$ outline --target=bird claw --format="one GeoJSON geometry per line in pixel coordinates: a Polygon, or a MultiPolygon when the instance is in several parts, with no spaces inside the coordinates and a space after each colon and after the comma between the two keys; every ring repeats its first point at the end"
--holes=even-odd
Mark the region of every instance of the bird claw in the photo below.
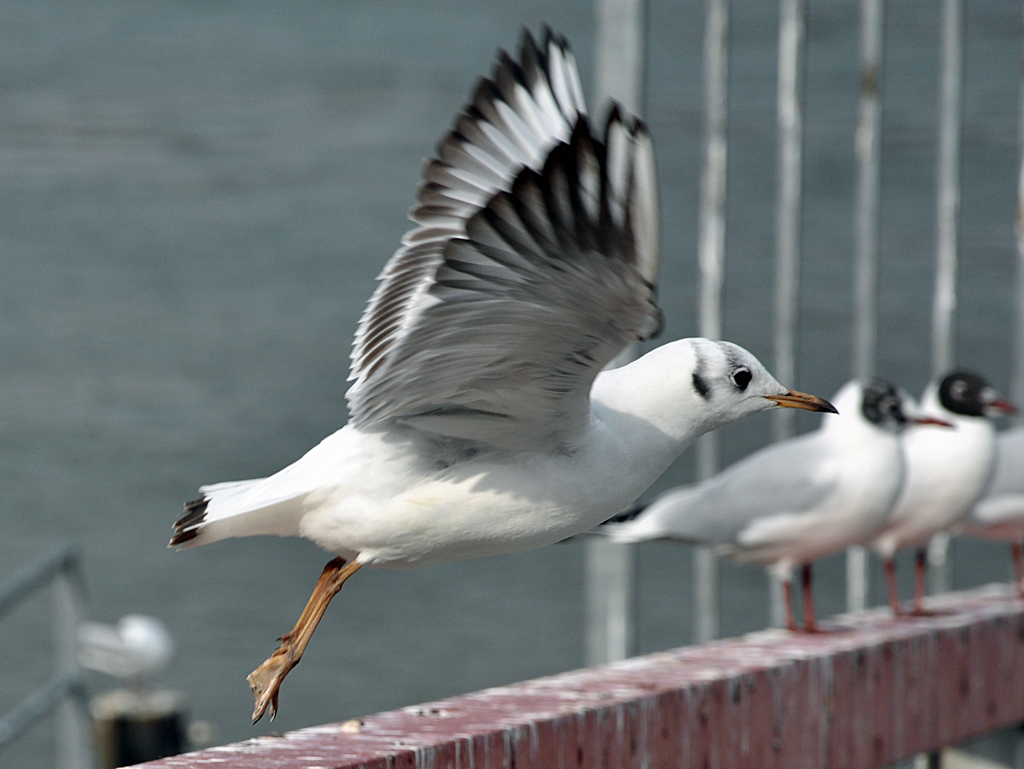
{"type": "Polygon", "coordinates": [[[263,663],[248,676],[247,680],[255,697],[255,708],[251,719],[254,724],[260,720],[269,708],[271,721],[275,718],[278,706],[279,689],[286,675],[297,663],[292,661],[289,647],[282,645],[263,663]]]}

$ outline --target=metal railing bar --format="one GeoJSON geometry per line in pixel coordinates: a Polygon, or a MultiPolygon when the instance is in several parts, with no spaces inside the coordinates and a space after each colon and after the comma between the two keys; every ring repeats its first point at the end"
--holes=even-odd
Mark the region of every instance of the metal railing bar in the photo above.
{"type": "MultiPolygon", "coordinates": [[[[778,166],[775,243],[774,332],[774,376],[789,387],[796,387],[796,363],[798,332],[802,212],[803,89],[806,40],[806,0],[781,0],[779,5],[778,82],[777,92],[778,166]]],[[[778,409],[772,416],[772,440],[791,438],[795,430],[795,415],[792,409],[778,409]]],[[[769,605],[770,623],[775,626],[783,624],[785,615],[782,586],[774,576],[770,578],[769,605]]]]}
{"type": "Polygon", "coordinates": [[[63,571],[77,571],[78,566],[76,549],[70,545],[63,545],[56,548],[36,562],[25,567],[18,572],[4,585],[0,587],[0,617],[33,592],[45,586],[54,575],[63,571]]]}
{"type": "MultiPolygon", "coordinates": [[[[957,298],[956,288],[960,221],[960,147],[961,143],[964,31],[964,15],[963,0],[943,0],[941,47],[941,65],[937,181],[936,226],[936,268],[932,326],[931,373],[934,379],[949,371],[955,360],[954,330],[957,298]]],[[[949,537],[944,534],[934,536],[928,548],[929,586],[932,593],[948,592],[951,585],[951,570],[948,557],[949,537]]]]}
{"type": "Polygon", "coordinates": [[[84,675],[79,671],[73,671],[53,680],[34,691],[13,709],[0,717],[0,748],[4,747],[24,732],[36,721],[48,713],[64,698],[69,695],[84,698],[84,675]]]}
{"type": "MultiPolygon", "coordinates": [[[[776,215],[776,246],[774,376],[790,387],[796,386],[796,359],[801,247],[803,118],[803,90],[806,37],[806,5],[804,0],[780,0],[777,109],[778,131],[778,181],[776,215]]],[[[773,416],[773,439],[778,440],[792,436],[795,428],[795,412],[790,409],[777,409],[773,416]]]]}
{"type": "MultiPolygon", "coordinates": [[[[707,0],[704,47],[704,119],[703,162],[700,190],[698,248],[699,276],[699,333],[706,338],[719,339],[722,334],[722,290],[724,270],[726,234],[729,25],[729,0],[707,0]]],[[[694,641],[703,643],[718,637],[720,627],[718,558],[711,548],[697,546],[694,551],[694,641]]],[[[697,478],[704,481],[719,470],[719,434],[712,432],[701,437],[696,446],[697,478]]]]}
{"type": "MultiPolygon", "coordinates": [[[[635,653],[637,619],[635,545],[614,543],[591,537],[585,544],[585,659],[589,666],[623,659],[635,653]]],[[[595,51],[595,104],[600,105],[610,97],[622,104],[628,112],[643,117],[644,97],[647,0],[596,0],[595,9],[597,24],[595,51]]],[[[627,364],[639,355],[639,343],[631,343],[608,366],[613,367],[627,364]]]]}
{"type": "MultiPolygon", "coordinates": [[[[1020,84],[1019,107],[1018,138],[1020,154],[1020,166],[1018,178],[1018,196],[1016,216],[1014,221],[1017,255],[1017,282],[1015,300],[1014,364],[1011,386],[1011,396],[1016,403],[1024,403],[1024,52],[1022,52],[1022,67],[1020,84]]],[[[1021,420],[1021,414],[1016,419],[1021,420]]]]}
{"type": "MultiPolygon", "coordinates": [[[[854,278],[853,378],[865,380],[875,375],[877,343],[877,283],[879,244],[881,141],[881,89],[883,69],[885,8],[884,0],[862,0],[860,7],[860,81],[855,138],[855,152],[856,156],[854,278]]],[[[867,606],[869,597],[868,561],[865,547],[853,546],[846,551],[846,605],[849,612],[863,611],[867,606]]]]}

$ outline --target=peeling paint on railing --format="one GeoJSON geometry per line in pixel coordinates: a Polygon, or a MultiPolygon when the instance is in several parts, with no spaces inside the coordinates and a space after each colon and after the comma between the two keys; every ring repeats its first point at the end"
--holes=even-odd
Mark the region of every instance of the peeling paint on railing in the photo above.
{"type": "Polygon", "coordinates": [[[821,767],[863,769],[885,765],[1024,721],[1024,604],[1010,588],[995,586],[936,599],[931,606],[947,613],[901,621],[892,619],[887,609],[840,619],[846,630],[802,637],[778,629],[695,647],[688,647],[366,717],[183,755],[142,765],[151,769],[215,767],[225,769],[617,769],[772,767],[821,767]]]}

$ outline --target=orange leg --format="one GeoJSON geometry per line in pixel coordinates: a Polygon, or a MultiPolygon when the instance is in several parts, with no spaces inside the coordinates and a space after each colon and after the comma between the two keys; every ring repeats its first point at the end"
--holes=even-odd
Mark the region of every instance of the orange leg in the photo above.
{"type": "Polygon", "coordinates": [[[812,568],[810,563],[803,564],[802,573],[804,612],[804,631],[807,633],[815,633],[819,632],[815,617],[812,588],[812,568]]]}
{"type": "Polygon", "coordinates": [[[279,639],[281,645],[270,657],[247,677],[255,697],[255,707],[252,718],[254,724],[261,718],[269,707],[272,720],[277,712],[279,689],[286,675],[299,662],[310,639],[333,597],[338,593],[347,579],[360,568],[361,564],[354,561],[347,564],[341,557],[332,560],[325,566],[312,595],[293,629],[279,639]]]}
{"type": "Polygon", "coordinates": [[[890,604],[895,616],[900,617],[905,615],[905,611],[900,600],[896,579],[895,566],[894,561],[892,557],[885,557],[883,563],[885,576],[887,582],[890,604]]]}
{"type": "Polygon", "coordinates": [[[787,576],[782,584],[785,607],[785,625],[788,630],[795,633],[801,631],[796,624],[793,607],[791,579],[787,576]]]}
{"type": "Polygon", "coordinates": [[[912,613],[916,615],[923,615],[927,613],[923,606],[926,590],[927,564],[927,549],[923,547],[917,550],[915,557],[915,588],[912,613]]]}

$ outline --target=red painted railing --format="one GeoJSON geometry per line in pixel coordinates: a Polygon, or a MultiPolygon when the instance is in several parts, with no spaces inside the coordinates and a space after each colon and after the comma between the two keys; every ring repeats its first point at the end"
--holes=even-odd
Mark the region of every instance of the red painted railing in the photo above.
{"type": "Polygon", "coordinates": [[[322,726],[151,762],[145,767],[216,767],[220,769],[400,768],[447,769],[527,769],[702,767],[715,768],[821,767],[859,769],[882,766],[1024,721],[1024,601],[1000,586],[941,597],[932,605],[950,613],[896,622],[885,609],[845,619],[846,631],[805,637],[774,630],[697,647],[688,647],[371,716],[363,720],[322,726]]]}

